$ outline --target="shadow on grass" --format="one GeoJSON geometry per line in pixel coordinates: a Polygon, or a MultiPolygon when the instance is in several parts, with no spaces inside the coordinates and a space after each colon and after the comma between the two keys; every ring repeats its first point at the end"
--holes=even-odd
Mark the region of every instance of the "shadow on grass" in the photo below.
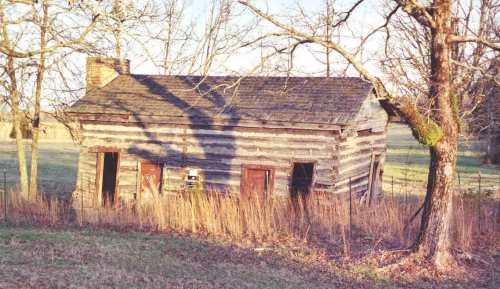
{"type": "Polygon", "coordinates": [[[46,229],[0,225],[0,247],[4,253],[0,263],[1,285],[33,286],[39,288],[50,288],[56,284],[60,287],[75,285],[97,287],[104,286],[113,287],[200,288],[482,288],[487,288],[495,283],[460,282],[444,279],[439,281],[425,278],[409,279],[404,275],[390,277],[377,274],[374,266],[360,263],[356,259],[349,263],[344,263],[329,259],[313,248],[307,247],[288,248],[286,244],[258,252],[253,248],[238,247],[214,241],[208,241],[176,234],[149,234],[100,230],[66,228],[56,229],[46,229]]]}

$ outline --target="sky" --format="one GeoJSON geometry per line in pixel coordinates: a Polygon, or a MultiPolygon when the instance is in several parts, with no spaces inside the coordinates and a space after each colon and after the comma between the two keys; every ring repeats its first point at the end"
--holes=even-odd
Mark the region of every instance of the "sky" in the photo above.
{"type": "MultiPolygon", "coordinates": [[[[353,21],[356,25],[349,28],[353,31],[346,31],[339,33],[342,37],[341,44],[347,47],[356,47],[358,42],[352,38],[352,33],[362,34],[383,22],[375,7],[376,4],[382,2],[373,0],[368,0],[355,11],[352,16],[353,21]]],[[[309,15],[314,16],[324,11],[325,4],[325,0],[266,0],[254,1],[253,3],[261,9],[269,12],[270,14],[277,15],[286,22],[286,18],[290,16],[290,11],[294,12],[298,11],[298,7],[303,8],[309,15]]],[[[295,53],[294,60],[294,71],[291,73],[301,74],[306,73],[320,76],[324,75],[325,65],[318,62],[317,58],[324,60],[325,56],[320,54],[324,52],[325,49],[316,45],[307,45],[309,46],[299,47],[295,53]]],[[[238,73],[243,74],[250,68],[260,61],[261,54],[261,50],[257,49],[258,50],[248,51],[243,50],[239,53],[234,55],[224,62],[224,66],[228,68],[227,70],[218,70],[216,69],[211,73],[218,74],[238,73]]],[[[132,70],[137,73],[145,74],[152,73],[157,73],[152,64],[130,53],[129,55],[132,65],[132,70]]],[[[207,1],[199,0],[194,0],[187,13],[189,17],[196,19],[203,19],[208,12],[207,1]]],[[[262,24],[256,29],[262,34],[279,31],[276,27],[264,20],[262,24]]],[[[344,0],[336,1],[335,7],[340,10],[346,10],[356,1],[344,0]]],[[[370,54],[378,51],[380,46],[376,45],[367,45],[365,57],[367,60],[370,54]]],[[[254,20],[254,15],[247,9],[239,21],[244,22],[254,20]]],[[[341,60],[332,52],[331,57],[331,61],[341,60]]],[[[371,64],[371,69],[376,69],[377,65],[371,64]]],[[[351,73],[357,74],[353,70],[351,73]]]]}
{"type": "MultiPolygon", "coordinates": [[[[43,106],[48,109],[61,103],[71,103],[84,94],[85,69],[85,60],[87,55],[82,53],[72,53],[57,65],[63,69],[66,80],[62,81],[57,73],[48,73],[45,83],[43,106]]],[[[261,56],[273,52],[274,48],[254,48],[248,49],[241,49],[226,56],[217,57],[209,74],[218,75],[276,74],[277,69],[279,74],[284,74],[288,65],[288,56],[284,54],[273,58],[266,63],[267,71],[251,70],[260,64],[261,56]]],[[[123,56],[131,60],[131,72],[138,74],[161,74],[166,72],[157,65],[163,54],[163,43],[158,41],[146,40],[140,35],[146,31],[138,27],[131,27],[129,32],[125,30],[123,56]],[[128,33],[135,35],[129,38],[128,33]]],[[[378,11],[383,2],[375,0],[367,0],[353,13],[350,28],[339,31],[334,34],[343,46],[350,48],[356,47],[358,42],[352,35],[360,35],[383,22],[378,11]]],[[[252,3],[288,24],[289,19],[298,13],[300,6],[313,21],[317,20],[318,15],[325,12],[325,0],[253,0],[252,3]]],[[[300,47],[294,52],[292,76],[308,75],[325,76],[324,53],[325,49],[316,45],[305,45],[300,47]]],[[[203,34],[209,11],[210,3],[206,0],[178,0],[187,4],[183,20],[179,26],[194,25],[194,32],[199,35],[203,34]]],[[[229,29],[237,29],[232,27],[242,26],[256,21],[255,15],[246,8],[240,5],[235,5],[238,16],[230,20],[229,29]]],[[[370,59],[379,52],[380,47],[375,36],[366,46],[364,53],[360,57],[372,71],[377,71],[378,63],[370,59]]],[[[267,21],[262,21],[248,32],[247,38],[251,39],[267,33],[281,31],[267,21]]],[[[194,40],[186,47],[174,47],[174,55],[188,58],[196,53],[196,46],[200,44],[194,40]]],[[[346,66],[345,62],[333,52],[331,58],[333,76],[342,73],[346,66]]],[[[114,46],[113,37],[98,35],[93,37],[97,46],[104,47],[114,46]]],[[[334,5],[340,12],[347,9],[356,2],[352,0],[337,0],[334,5]]],[[[57,21],[86,23],[90,20],[75,15],[75,18],[65,19],[58,18],[57,21]]],[[[185,69],[178,68],[173,70],[174,74],[200,73],[200,71],[191,72],[185,69]]],[[[7,12],[13,17],[20,15],[24,10],[16,8],[7,12]]],[[[280,42],[269,40],[274,45],[282,46],[294,40],[286,39],[280,42]]],[[[37,41],[24,36],[25,45],[33,45],[37,41]]],[[[140,10],[144,2],[138,1],[133,1],[136,9],[140,10]]],[[[27,85],[24,93],[28,95],[32,94],[32,86],[27,85]]],[[[107,49],[104,55],[113,56],[113,49],[107,49]]],[[[352,68],[347,71],[349,75],[358,76],[352,68]]],[[[146,27],[151,31],[157,31],[159,26],[146,27]]],[[[61,0],[51,0],[56,4],[65,2],[61,0]]],[[[164,4],[162,0],[155,0],[158,5],[164,4]]],[[[22,32],[23,27],[12,28],[22,32]]],[[[228,44],[235,44],[229,40],[228,44]]]]}

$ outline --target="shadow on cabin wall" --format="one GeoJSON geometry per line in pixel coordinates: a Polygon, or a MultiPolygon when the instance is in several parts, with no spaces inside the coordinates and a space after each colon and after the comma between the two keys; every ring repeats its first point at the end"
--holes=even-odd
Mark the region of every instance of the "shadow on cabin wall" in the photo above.
{"type": "MultiPolygon", "coordinates": [[[[196,131],[191,136],[196,139],[203,152],[201,156],[187,153],[177,148],[148,131],[149,123],[143,116],[143,112],[139,110],[132,110],[115,98],[113,105],[129,113],[137,126],[143,129],[143,133],[148,139],[148,143],[158,148],[153,150],[147,150],[133,144],[127,148],[127,154],[135,156],[139,159],[154,163],[164,163],[172,167],[197,169],[205,177],[204,181],[210,183],[213,179],[227,184],[231,178],[231,162],[235,157],[235,136],[231,132],[240,121],[240,117],[236,111],[232,109],[223,96],[208,84],[201,82],[202,78],[198,77],[188,78],[182,77],[187,87],[197,87],[200,92],[200,97],[212,103],[215,111],[223,111],[226,117],[230,119],[227,126],[223,127],[224,135],[219,136],[224,138],[226,144],[220,145],[224,153],[220,155],[214,155],[212,146],[202,141],[208,136],[196,131]],[[207,170],[207,166],[216,167],[218,172],[207,170]]],[[[199,129],[216,130],[221,128],[214,127],[214,120],[203,110],[193,106],[170,91],[151,77],[130,75],[140,83],[148,88],[150,93],[143,96],[143,101],[147,102],[149,97],[153,97],[157,101],[160,96],[164,102],[175,106],[184,112],[191,121],[189,128],[194,130],[199,129]]],[[[222,189],[222,187],[214,189],[222,189]]]]}

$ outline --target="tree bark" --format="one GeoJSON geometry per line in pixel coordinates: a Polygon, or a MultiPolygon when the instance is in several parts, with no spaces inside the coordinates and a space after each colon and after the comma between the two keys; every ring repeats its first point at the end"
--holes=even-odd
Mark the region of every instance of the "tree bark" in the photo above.
{"type": "Polygon", "coordinates": [[[417,257],[431,259],[438,269],[449,269],[450,264],[454,264],[454,259],[451,253],[450,226],[452,222],[453,194],[453,183],[456,166],[458,145],[458,111],[454,108],[455,102],[452,86],[450,49],[447,39],[451,32],[451,0],[435,0],[433,4],[432,16],[434,25],[431,29],[431,82],[429,96],[432,102],[432,107],[435,112],[433,119],[445,133],[435,145],[430,147],[430,163],[426,197],[424,203],[420,231],[414,246],[417,257]]]}
{"type": "Polygon", "coordinates": [[[485,159],[485,163],[488,164],[500,164],[500,153],[499,148],[500,144],[498,140],[499,136],[490,131],[488,131],[487,144],[487,150],[485,159]]]}
{"type": "Polygon", "coordinates": [[[443,142],[434,147],[430,148],[431,161],[430,161],[428,181],[426,198],[425,198],[420,230],[415,243],[414,248],[417,257],[432,260],[438,269],[446,269],[455,262],[451,251],[450,228],[452,221],[453,197],[453,182],[456,165],[457,146],[455,142],[447,143],[443,142]]]}
{"type": "Polygon", "coordinates": [[[498,149],[499,144],[497,138],[498,140],[498,135],[495,134],[495,130],[499,130],[496,128],[496,124],[493,113],[494,99],[493,101],[495,91],[494,91],[487,95],[487,101],[485,104],[487,112],[488,125],[487,132],[487,139],[485,161],[486,164],[500,164],[500,153],[498,149]]]}
{"type": "Polygon", "coordinates": [[[44,78],[45,68],[45,63],[46,33],[48,21],[48,5],[47,0],[44,0],[43,5],[43,22],[40,28],[40,49],[41,51],[38,65],[35,92],[35,103],[32,130],[31,157],[31,167],[30,186],[29,190],[32,197],[37,197],[38,193],[38,184],[37,180],[38,176],[38,159],[39,145],[40,115],[40,111],[42,87],[42,83],[44,78]]]}

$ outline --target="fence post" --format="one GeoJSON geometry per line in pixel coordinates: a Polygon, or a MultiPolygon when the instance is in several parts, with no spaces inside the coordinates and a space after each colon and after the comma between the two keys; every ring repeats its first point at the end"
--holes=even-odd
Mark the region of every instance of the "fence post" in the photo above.
{"type": "Polygon", "coordinates": [[[481,188],[482,190],[481,185],[481,173],[482,172],[478,171],[478,191],[480,196],[481,194],[481,188]]]}
{"type": "Polygon", "coordinates": [[[348,221],[349,231],[348,235],[349,237],[349,248],[350,246],[352,235],[352,190],[351,177],[349,177],[349,217],[348,221]]]}
{"type": "Polygon", "coordinates": [[[80,175],[79,190],[81,201],[80,219],[80,226],[84,225],[83,224],[83,191],[83,177],[81,173],[80,175]]]}
{"type": "Polygon", "coordinates": [[[392,198],[394,201],[394,176],[391,176],[391,188],[392,198]]]}
{"type": "Polygon", "coordinates": [[[481,173],[482,172],[478,171],[478,202],[477,206],[478,214],[478,230],[480,234],[481,232],[481,201],[482,197],[481,193],[481,173]]]}
{"type": "Polygon", "coordinates": [[[6,176],[7,174],[6,169],[4,169],[3,174],[3,192],[4,210],[4,222],[7,222],[7,196],[8,198],[7,189],[7,185],[6,176]]]}

